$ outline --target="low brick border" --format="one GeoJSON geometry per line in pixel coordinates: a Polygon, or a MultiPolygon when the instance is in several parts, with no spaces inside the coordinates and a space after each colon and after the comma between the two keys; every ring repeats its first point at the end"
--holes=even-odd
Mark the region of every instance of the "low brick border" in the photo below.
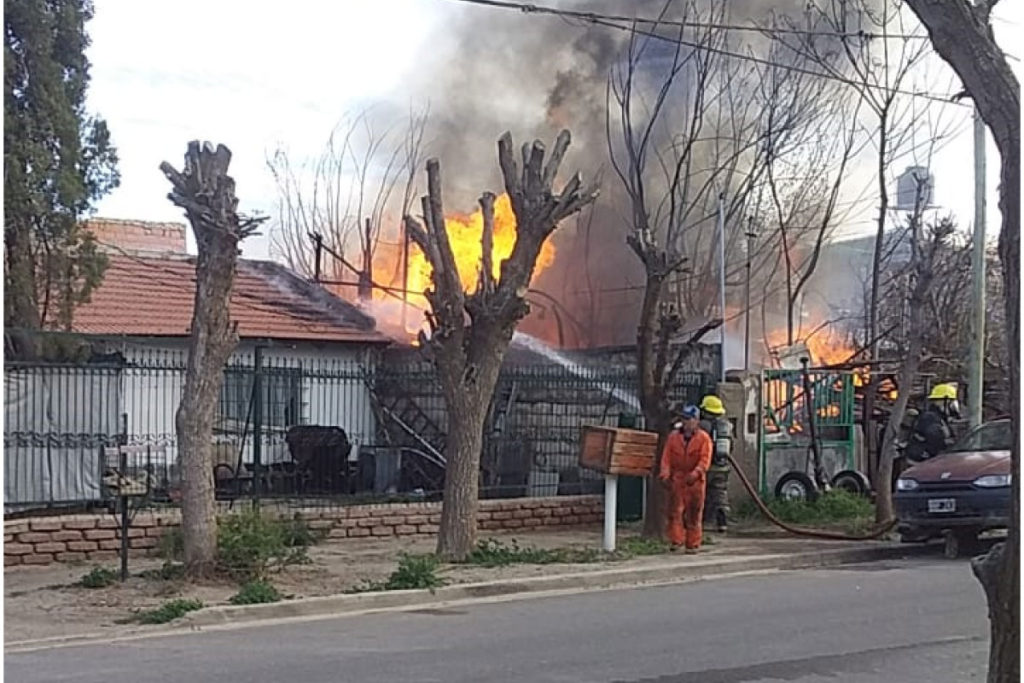
{"type": "MultiPolygon", "coordinates": [[[[118,557],[121,533],[119,520],[110,514],[91,514],[41,517],[4,521],[4,551],[5,567],[24,565],[42,566],[56,563],[112,560],[118,557]]],[[[312,529],[326,530],[328,539],[336,541],[349,538],[421,536],[437,535],[441,511],[441,503],[404,503],[302,508],[284,506],[267,500],[263,507],[267,512],[289,517],[297,515],[306,520],[312,529]]],[[[596,524],[603,519],[603,497],[591,495],[539,498],[484,500],[480,502],[479,527],[481,531],[567,527],[596,524]]],[[[180,525],[180,512],[176,510],[141,511],[136,514],[128,531],[130,556],[154,554],[165,531],[180,525]]]]}

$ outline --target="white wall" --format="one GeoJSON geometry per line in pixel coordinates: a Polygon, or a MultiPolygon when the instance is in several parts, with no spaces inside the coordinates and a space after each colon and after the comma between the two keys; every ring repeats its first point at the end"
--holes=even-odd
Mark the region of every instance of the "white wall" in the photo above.
{"type": "MultiPolygon", "coordinates": [[[[363,374],[374,370],[375,354],[369,347],[352,345],[283,344],[263,347],[263,365],[267,368],[283,367],[301,369],[298,424],[342,427],[354,446],[372,443],[377,430],[369,392],[363,380],[363,374]]],[[[185,342],[178,340],[137,340],[110,344],[110,350],[121,351],[129,363],[143,366],[125,370],[122,381],[123,406],[128,416],[128,431],[134,441],[167,444],[169,462],[177,462],[175,416],[183,390],[184,373],[161,369],[169,365],[184,366],[187,360],[185,342]]],[[[261,460],[264,464],[290,461],[283,430],[266,427],[261,442],[261,460]]],[[[244,341],[228,363],[251,367],[254,362],[254,343],[244,341]]],[[[222,440],[226,459],[237,460],[240,435],[234,435],[222,440]]],[[[253,462],[253,439],[249,432],[242,455],[244,462],[253,462]]],[[[356,456],[357,448],[353,448],[351,458],[356,456]]]]}

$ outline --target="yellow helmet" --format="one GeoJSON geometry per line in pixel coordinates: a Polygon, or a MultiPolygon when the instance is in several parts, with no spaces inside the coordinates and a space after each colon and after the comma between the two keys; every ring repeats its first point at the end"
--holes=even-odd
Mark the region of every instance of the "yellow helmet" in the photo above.
{"type": "Polygon", "coordinates": [[[713,395],[706,395],[703,399],[699,407],[704,412],[714,415],[722,415],[725,413],[725,409],[721,399],[713,395]]]}
{"type": "Polygon", "coordinates": [[[933,387],[928,397],[929,400],[957,400],[957,391],[955,386],[950,383],[941,383],[943,384],[938,384],[933,387]]]}

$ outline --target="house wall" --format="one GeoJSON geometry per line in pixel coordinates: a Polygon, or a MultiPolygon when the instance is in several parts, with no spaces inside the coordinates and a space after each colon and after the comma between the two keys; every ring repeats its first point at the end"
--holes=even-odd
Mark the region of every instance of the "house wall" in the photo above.
{"type": "MultiPolygon", "coordinates": [[[[115,446],[122,431],[122,414],[127,417],[128,444],[153,446],[149,452],[129,455],[128,471],[140,474],[143,469],[153,471],[158,486],[176,480],[178,456],[175,416],[182,397],[187,353],[184,339],[110,339],[98,341],[106,353],[122,353],[129,367],[92,365],[5,367],[5,510],[11,512],[27,507],[98,500],[102,498],[103,448],[115,446]]],[[[374,368],[379,353],[367,345],[283,344],[265,348],[264,363],[271,373],[282,367],[297,372],[296,424],[342,427],[355,447],[349,457],[356,459],[359,445],[374,443],[377,425],[364,376],[374,368]]],[[[250,425],[243,447],[247,402],[240,406],[241,419],[215,434],[215,461],[236,466],[240,451],[243,462],[253,462],[254,448],[250,425]]],[[[265,427],[261,441],[261,461],[266,464],[292,460],[284,439],[285,427],[265,427]]],[[[244,341],[228,363],[242,367],[250,378],[255,345],[244,341]]]]}
{"type": "MultiPolygon", "coordinates": [[[[118,556],[121,535],[117,519],[108,514],[58,516],[8,521],[4,522],[4,554],[6,567],[89,561],[110,561],[118,556]]],[[[281,515],[292,519],[298,513],[312,528],[326,530],[329,540],[342,542],[347,539],[417,536],[433,536],[437,534],[441,511],[440,503],[413,503],[351,506],[347,507],[298,509],[291,507],[281,509],[281,515]]],[[[486,500],[481,502],[478,527],[482,530],[523,530],[594,525],[603,519],[603,498],[599,496],[574,496],[554,498],[521,498],[509,500],[486,500]]],[[[155,512],[143,511],[136,514],[128,531],[130,555],[156,555],[160,537],[170,529],[180,526],[180,513],[174,510],[155,512]]],[[[270,503],[263,506],[269,515],[276,513],[270,503]]]]}
{"type": "MultiPolygon", "coordinates": [[[[270,373],[275,368],[301,369],[298,424],[342,427],[354,446],[373,443],[377,429],[369,392],[361,374],[373,371],[377,354],[369,347],[362,345],[342,345],[284,344],[264,347],[263,365],[270,373]]],[[[125,342],[118,348],[130,363],[141,364],[144,368],[127,370],[123,379],[124,406],[128,417],[128,433],[137,441],[153,440],[170,443],[176,440],[174,422],[183,389],[184,373],[151,373],[145,367],[146,362],[172,363],[184,366],[187,361],[186,343],[175,339],[158,342],[125,342]]],[[[282,431],[266,426],[262,440],[261,460],[264,464],[291,460],[282,431]]],[[[228,362],[228,366],[254,367],[256,343],[244,340],[228,362]]],[[[253,443],[250,435],[242,452],[243,462],[253,462],[253,443]]],[[[176,457],[176,446],[171,451],[176,457]]]]}

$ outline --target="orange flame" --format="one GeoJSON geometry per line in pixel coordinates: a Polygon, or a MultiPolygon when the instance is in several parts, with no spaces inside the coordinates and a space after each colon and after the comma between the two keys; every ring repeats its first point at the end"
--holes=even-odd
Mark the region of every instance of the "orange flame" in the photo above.
{"type": "MultiPolygon", "coordinates": [[[[425,255],[416,245],[410,243],[407,280],[401,283],[401,252],[378,250],[374,265],[376,273],[398,273],[391,287],[406,290],[410,306],[406,326],[415,326],[407,330],[413,336],[423,320],[422,310],[430,308],[423,293],[431,286],[432,268],[425,255]]],[[[453,214],[445,218],[445,227],[463,288],[469,292],[476,287],[482,266],[482,251],[483,215],[481,209],[469,214],[453,214]]],[[[509,196],[503,193],[495,201],[492,257],[494,278],[499,279],[501,263],[510,257],[516,242],[516,220],[509,196]]],[[[533,274],[533,279],[553,264],[555,257],[555,246],[547,240],[542,246],[533,274]]],[[[385,291],[374,291],[374,298],[379,300],[388,296],[385,291]]]]}

